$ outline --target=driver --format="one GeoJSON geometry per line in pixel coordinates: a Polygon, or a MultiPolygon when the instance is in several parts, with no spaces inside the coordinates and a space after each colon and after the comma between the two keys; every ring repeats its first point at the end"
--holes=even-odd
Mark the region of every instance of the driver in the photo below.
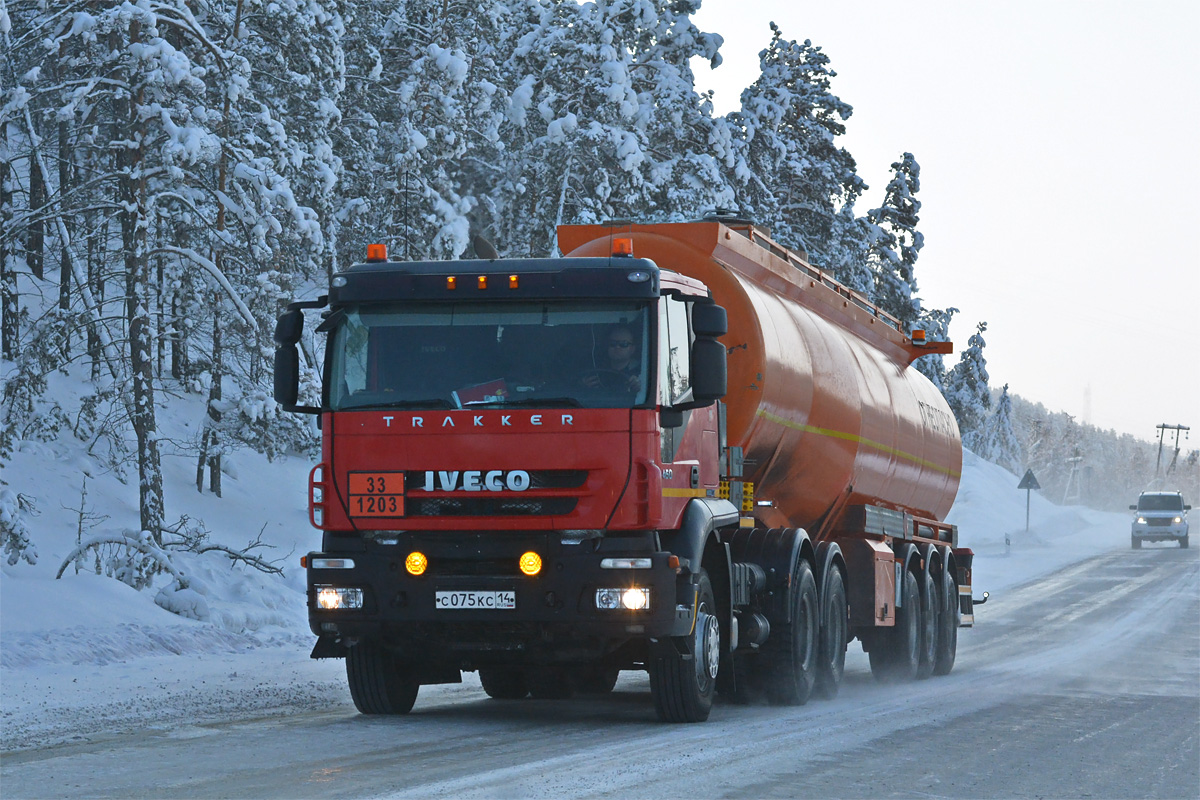
{"type": "Polygon", "coordinates": [[[641,368],[638,350],[638,340],[629,326],[617,325],[609,330],[606,338],[604,352],[597,369],[586,374],[582,380],[583,385],[592,388],[618,385],[631,392],[637,392],[641,387],[640,376],[641,368]]]}

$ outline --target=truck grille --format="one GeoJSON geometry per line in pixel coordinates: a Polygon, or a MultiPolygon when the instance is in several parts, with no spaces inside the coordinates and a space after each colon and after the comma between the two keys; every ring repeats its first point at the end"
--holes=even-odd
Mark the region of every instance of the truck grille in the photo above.
{"type": "Polygon", "coordinates": [[[577,503],[577,497],[556,497],[460,498],[456,497],[418,498],[410,496],[406,500],[406,517],[435,516],[560,516],[573,512],[577,503]]]}
{"type": "Polygon", "coordinates": [[[1151,527],[1163,527],[1170,526],[1173,522],[1173,518],[1147,518],[1147,525],[1151,527]]]}
{"type": "MultiPolygon", "coordinates": [[[[558,489],[581,488],[585,483],[589,473],[585,470],[538,470],[529,472],[530,480],[530,490],[547,489],[558,489]]],[[[424,488],[426,478],[424,471],[406,471],[405,476],[405,486],[406,492],[419,491],[424,488]]]]}

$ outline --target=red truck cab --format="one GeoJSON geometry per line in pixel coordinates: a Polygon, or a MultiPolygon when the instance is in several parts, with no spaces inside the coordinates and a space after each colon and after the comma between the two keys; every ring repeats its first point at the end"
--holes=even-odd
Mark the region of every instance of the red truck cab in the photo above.
{"type": "Polygon", "coordinates": [[[715,401],[725,391],[724,315],[702,283],[633,257],[359,264],[335,276],[327,299],[289,308],[278,330],[277,394],[288,409],[320,413],[323,455],[309,482],[312,523],[323,532],[322,549],[306,556],[310,625],[318,640],[313,657],[350,657],[350,686],[361,711],[391,711],[421,684],[458,681],[462,670],[478,670],[493,694],[564,693],[570,687],[610,684],[619,668],[646,665],[651,640],[693,636],[697,621],[698,554],[665,547],[660,531],[679,531],[689,504],[702,508],[706,528],[738,523],[738,508],[718,497],[719,417],[715,401]],[[296,405],[294,368],[302,308],[322,305],[327,345],[320,406],[296,405]]]}

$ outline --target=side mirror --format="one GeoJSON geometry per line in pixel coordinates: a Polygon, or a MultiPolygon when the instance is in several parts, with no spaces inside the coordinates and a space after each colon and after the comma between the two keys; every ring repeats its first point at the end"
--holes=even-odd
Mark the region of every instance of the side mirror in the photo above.
{"type": "Polygon", "coordinates": [[[1191,510],[1192,506],[1188,504],[1185,504],[1184,506],[1184,510],[1186,511],[1191,510]]]}
{"type": "Polygon", "coordinates": [[[287,409],[295,407],[298,399],[299,377],[299,357],[298,348],[294,342],[276,347],[274,362],[274,399],[287,409]]]}
{"type": "Polygon", "coordinates": [[[1136,511],[1137,510],[1137,506],[1136,504],[1128,506],[1130,510],[1132,510],[1136,511]]]}
{"type": "Polygon", "coordinates": [[[699,405],[707,405],[724,397],[727,391],[727,352],[725,346],[720,342],[710,338],[697,338],[693,344],[691,353],[692,379],[691,383],[694,402],[699,405]]]}
{"type": "Polygon", "coordinates": [[[292,309],[278,316],[274,336],[274,343],[280,347],[298,344],[303,331],[303,313],[298,309],[292,309]]]}
{"type": "Polygon", "coordinates": [[[692,307],[692,328],[696,337],[716,338],[725,335],[728,331],[727,311],[724,307],[711,303],[697,303],[692,307]]]}

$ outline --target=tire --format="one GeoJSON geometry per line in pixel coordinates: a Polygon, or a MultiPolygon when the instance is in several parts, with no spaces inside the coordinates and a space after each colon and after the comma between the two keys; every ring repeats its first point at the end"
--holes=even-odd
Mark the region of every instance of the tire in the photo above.
{"type": "Polygon", "coordinates": [[[719,669],[721,642],[720,625],[716,613],[715,597],[706,570],[699,572],[699,590],[696,602],[694,631],[690,636],[664,638],[652,644],[649,667],[651,689],[658,718],[664,722],[681,723],[702,722],[710,715],[719,669]]]}
{"type": "Polygon", "coordinates": [[[486,668],[480,667],[479,676],[482,687],[490,698],[505,700],[518,700],[524,698],[530,693],[524,672],[516,667],[492,667],[486,668]]]}
{"type": "Polygon", "coordinates": [[[615,687],[619,676],[619,670],[611,667],[592,667],[583,671],[578,680],[578,688],[581,693],[590,694],[604,694],[611,693],[615,687]]]}
{"type": "Polygon", "coordinates": [[[572,676],[566,667],[549,667],[529,670],[526,674],[526,680],[530,693],[533,698],[541,700],[562,700],[571,698],[575,692],[575,685],[572,676]]]}
{"type": "Polygon", "coordinates": [[[844,672],[848,635],[848,609],[843,577],[840,570],[835,567],[830,571],[823,607],[823,614],[820,628],[817,670],[813,693],[818,699],[833,699],[838,693],[844,672]]]}
{"type": "Polygon", "coordinates": [[[879,629],[877,638],[870,653],[872,671],[877,680],[885,682],[910,681],[916,678],[919,665],[921,632],[920,627],[920,591],[916,577],[912,572],[904,571],[901,588],[902,605],[896,609],[895,625],[890,631],[885,628],[879,629]]]}
{"type": "Polygon", "coordinates": [[[942,605],[938,620],[937,648],[933,674],[939,676],[947,675],[951,672],[955,663],[958,632],[961,621],[961,614],[956,577],[952,573],[952,569],[948,567],[943,570],[942,579],[939,583],[942,605]]]}
{"type": "Polygon", "coordinates": [[[347,650],[346,661],[347,678],[353,702],[361,714],[406,714],[411,711],[419,690],[419,685],[409,669],[398,663],[392,653],[372,642],[361,642],[347,650]]]}
{"type": "Polygon", "coordinates": [[[820,611],[816,585],[810,564],[801,558],[796,565],[792,583],[793,588],[791,614],[791,622],[772,632],[767,644],[767,652],[762,655],[767,661],[766,689],[768,701],[776,705],[796,706],[805,704],[811,695],[816,680],[819,647],[820,611]]]}
{"type": "Polygon", "coordinates": [[[1180,540],[1180,549],[1187,549],[1189,545],[1188,539],[1188,535],[1185,534],[1180,540]]]}
{"type": "Polygon", "coordinates": [[[1135,536],[1131,536],[1131,545],[1132,549],[1141,549],[1141,540],[1135,536]]]}
{"type": "Polygon", "coordinates": [[[918,653],[918,665],[916,679],[928,679],[933,673],[935,664],[939,630],[939,620],[941,608],[940,585],[936,583],[931,573],[926,569],[922,578],[918,579],[920,587],[920,616],[919,627],[921,636],[918,653]]]}

